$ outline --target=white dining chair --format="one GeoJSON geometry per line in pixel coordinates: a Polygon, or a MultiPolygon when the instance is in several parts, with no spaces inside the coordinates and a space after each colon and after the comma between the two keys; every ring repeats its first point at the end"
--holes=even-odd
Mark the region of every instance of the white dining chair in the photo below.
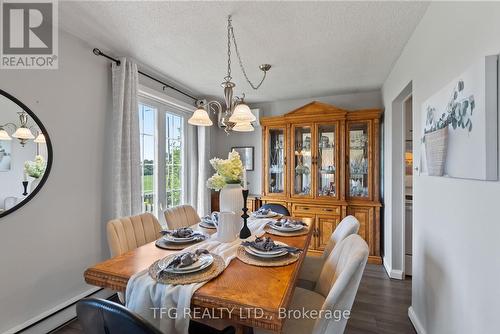
{"type": "Polygon", "coordinates": [[[165,210],[164,213],[165,219],[167,223],[169,229],[176,229],[193,225],[200,222],[201,220],[195,209],[190,205],[180,205],[165,210]]]}
{"type": "MultiPolygon", "coordinates": [[[[313,292],[296,286],[288,312],[292,314],[303,311],[316,311],[316,314],[324,314],[320,317],[315,318],[290,317],[285,321],[282,334],[302,334],[306,333],[319,334],[342,334],[345,329],[350,313],[368,257],[369,251],[367,243],[357,234],[352,234],[339,243],[327,259],[319,277],[318,284],[313,292]]],[[[258,329],[254,329],[254,334],[263,334],[268,332],[258,329]]]]}
{"type": "Polygon", "coordinates": [[[335,247],[337,245],[348,236],[352,234],[357,234],[360,226],[359,221],[354,216],[350,215],[344,218],[335,229],[330,238],[321,256],[306,255],[299,276],[299,280],[306,281],[305,284],[309,286],[314,286],[322,269],[324,263],[335,247]]]}

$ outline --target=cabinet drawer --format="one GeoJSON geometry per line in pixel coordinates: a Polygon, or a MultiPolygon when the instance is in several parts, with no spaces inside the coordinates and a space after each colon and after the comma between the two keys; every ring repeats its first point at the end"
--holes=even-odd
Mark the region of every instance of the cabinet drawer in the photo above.
{"type": "Polygon", "coordinates": [[[341,213],[341,207],[339,206],[318,206],[302,204],[293,204],[293,212],[302,213],[312,214],[327,215],[340,215],[341,213]]]}

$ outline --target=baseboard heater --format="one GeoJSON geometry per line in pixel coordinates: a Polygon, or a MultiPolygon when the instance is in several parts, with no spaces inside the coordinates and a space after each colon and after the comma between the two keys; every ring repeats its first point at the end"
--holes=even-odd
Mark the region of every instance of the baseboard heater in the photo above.
{"type": "Polygon", "coordinates": [[[3,333],[4,334],[31,334],[50,333],[61,328],[76,318],[76,303],[82,299],[92,297],[107,299],[113,296],[115,292],[107,289],[99,288],[94,288],[84,292],[65,302],[23,323],[3,333]]]}

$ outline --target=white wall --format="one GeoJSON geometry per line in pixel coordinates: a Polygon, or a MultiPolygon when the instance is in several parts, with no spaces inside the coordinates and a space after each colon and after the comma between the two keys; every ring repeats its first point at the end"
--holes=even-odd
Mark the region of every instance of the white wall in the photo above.
{"type": "MultiPolygon", "coordinates": [[[[500,291],[498,287],[500,243],[498,239],[500,228],[497,209],[500,196],[500,182],[487,182],[414,175],[414,186],[412,312],[421,332],[442,334],[451,333],[498,333],[498,312],[500,308],[500,291]]],[[[446,84],[475,60],[483,56],[500,53],[500,3],[432,3],[402,53],[383,86],[383,94],[385,109],[385,128],[386,138],[393,138],[393,130],[403,125],[394,123],[395,119],[403,119],[393,114],[392,102],[410,81],[413,87],[414,132],[413,141],[418,144],[421,120],[420,108],[423,101],[446,84]]],[[[386,176],[385,241],[386,252],[397,252],[391,244],[392,225],[403,222],[391,220],[391,204],[394,197],[391,188],[391,178],[386,176]]],[[[386,144],[385,158],[388,162],[397,154],[386,144]]],[[[392,164],[385,164],[385,175],[391,176],[392,164]]],[[[415,162],[419,161],[419,145],[415,145],[415,162]]]]}
{"type": "Polygon", "coordinates": [[[91,288],[84,282],[83,273],[86,268],[109,256],[104,231],[104,222],[108,217],[106,211],[109,191],[104,171],[109,162],[106,145],[110,141],[105,136],[105,130],[111,128],[108,120],[111,100],[110,71],[109,62],[92,54],[90,46],[61,31],[59,42],[59,70],[0,70],[0,87],[26,104],[40,119],[47,129],[53,143],[54,159],[52,171],[43,189],[24,207],[0,220],[0,334],[25,322],[91,288]]]}
{"type": "MultiPolygon", "coordinates": [[[[341,94],[323,97],[318,97],[303,99],[284,100],[271,102],[255,103],[250,105],[252,109],[259,109],[260,113],[260,117],[267,116],[279,116],[311,102],[316,101],[335,105],[338,107],[350,110],[372,108],[383,108],[381,91],[374,91],[346,94],[341,94]]],[[[231,147],[238,146],[254,146],[255,167],[254,170],[247,173],[249,185],[249,190],[251,194],[261,194],[262,190],[262,129],[259,125],[254,132],[248,133],[232,133],[228,136],[220,129],[214,129],[212,133],[212,139],[214,156],[222,157],[226,157],[231,147]]]]}

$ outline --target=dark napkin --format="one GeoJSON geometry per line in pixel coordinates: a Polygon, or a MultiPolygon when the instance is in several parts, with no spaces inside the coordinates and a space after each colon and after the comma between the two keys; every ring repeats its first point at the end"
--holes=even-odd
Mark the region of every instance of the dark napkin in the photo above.
{"type": "Polygon", "coordinates": [[[244,241],[241,245],[245,246],[249,246],[261,251],[269,252],[270,251],[285,250],[290,253],[294,254],[302,252],[302,250],[298,248],[290,246],[286,246],[275,244],[273,240],[269,237],[261,238],[263,237],[258,237],[253,241],[244,241]]]}
{"type": "Polygon", "coordinates": [[[186,267],[196,262],[201,254],[209,254],[209,251],[205,249],[197,249],[194,253],[190,252],[186,252],[178,255],[169,263],[165,269],[181,268],[186,267]]]}
{"type": "Polygon", "coordinates": [[[270,209],[262,208],[262,207],[257,210],[258,211],[253,212],[258,215],[266,215],[270,213],[271,211],[270,209]]]}
{"type": "Polygon", "coordinates": [[[294,220],[289,218],[283,218],[273,222],[269,223],[275,225],[273,226],[284,227],[290,227],[290,228],[294,227],[298,225],[307,226],[307,224],[303,222],[298,220],[294,220]]]}
{"type": "Polygon", "coordinates": [[[203,236],[203,234],[202,233],[193,231],[191,228],[179,228],[181,229],[171,230],[163,230],[159,232],[163,235],[169,235],[176,238],[189,238],[193,236],[203,236]]]}
{"type": "Polygon", "coordinates": [[[207,216],[202,217],[201,221],[206,224],[213,226],[215,226],[215,223],[211,215],[207,215],[207,216]]]}

